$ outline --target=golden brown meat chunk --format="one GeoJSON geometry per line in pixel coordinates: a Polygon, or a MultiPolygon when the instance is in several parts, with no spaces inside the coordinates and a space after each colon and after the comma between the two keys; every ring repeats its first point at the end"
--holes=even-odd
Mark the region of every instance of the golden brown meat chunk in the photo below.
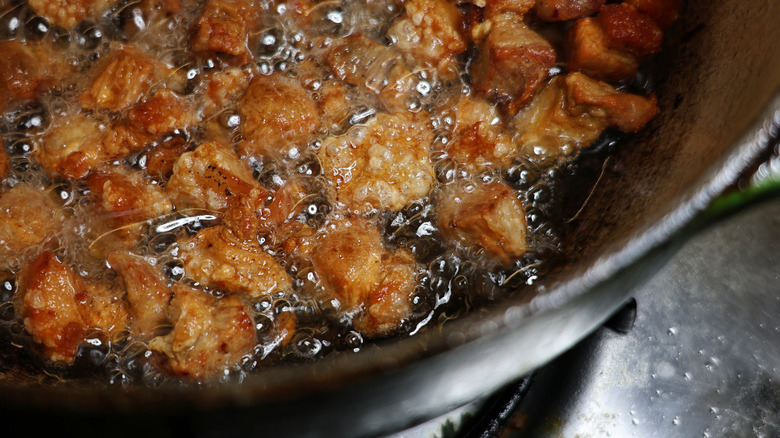
{"type": "Polygon", "coordinates": [[[228,146],[214,143],[205,143],[194,150],[183,154],[174,165],[173,173],[166,186],[168,192],[179,208],[190,207],[206,209],[221,212],[225,210],[240,197],[247,197],[255,201],[255,205],[261,206],[267,196],[267,191],[261,187],[253,177],[252,172],[248,164],[240,159],[228,146]]]}
{"type": "Polygon", "coordinates": [[[329,177],[335,188],[337,201],[353,213],[364,213],[377,209],[399,210],[409,202],[426,196],[435,182],[434,171],[429,154],[429,148],[433,140],[433,133],[429,126],[408,113],[394,114],[381,113],[362,126],[356,126],[343,136],[330,137],[324,140],[318,153],[325,174],[329,177]]]}
{"type": "Polygon", "coordinates": [[[606,83],[592,79],[583,74],[573,73],[564,77],[570,101],[593,116],[603,118],[609,127],[613,127],[623,132],[632,133],[640,131],[658,112],[657,102],[655,96],[644,97],[621,91],[606,83]]]}
{"type": "Polygon", "coordinates": [[[613,127],[626,132],[636,132],[641,129],[654,117],[658,110],[654,96],[646,97],[635,95],[617,90],[609,84],[592,79],[580,73],[575,73],[554,78],[533,101],[529,106],[516,116],[512,122],[517,128],[518,135],[515,140],[523,154],[533,161],[543,164],[551,164],[560,157],[571,155],[580,149],[589,145],[608,127],[613,127]]]}
{"type": "Polygon", "coordinates": [[[132,334],[135,339],[148,340],[159,334],[161,330],[170,325],[167,309],[172,298],[172,293],[159,269],[143,257],[126,251],[118,251],[110,254],[107,258],[108,264],[123,278],[126,294],[126,298],[132,318],[132,334]]]}
{"type": "Polygon", "coordinates": [[[121,46],[110,54],[88,87],[79,98],[79,103],[83,109],[96,110],[121,111],[137,103],[148,90],[156,76],[156,67],[152,60],[137,49],[129,46],[121,46]]]}
{"type": "Polygon", "coordinates": [[[172,132],[177,129],[183,129],[197,121],[189,103],[181,96],[169,89],[165,88],[158,90],[149,98],[131,108],[128,113],[129,124],[138,129],[143,130],[152,135],[157,136],[172,132]]]}
{"type": "Polygon", "coordinates": [[[605,31],[611,48],[627,51],[641,60],[645,57],[659,52],[662,44],[663,32],[653,19],[639,11],[633,6],[628,3],[610,4],[603,6],[597,18],[605,31]]]}
{"type": "Polygon", "coordinates": [[[276,74],[270,77],[260,76],[253,79],[239,103],[239,111],[242,117],[240,130],[245,139],[239,146],[241,153],[252,156],[276,157],[286,154],[290,147],[301,146],[320,124],[317,105],[296,81],[281,74],[276,74]]]}
{"type": "Polygon", "coordinates": [[[214,53],[228,55],[239,64],[247,64],[251,59],[251,53],[248,47],[249,34],[258,18],[259,7],[252,0],[208,0],[205,5],[200,17],[195,24],[191,44],[192,48],[195,52],[208,55],[214,53]]]}
{"type": "Polygon", "coordinates": [[[576,21],[566,35],[565,46],[567,61],[566,66],[569,71],[579,71],[597,79],[613,82],[630,79],[636,74],[639,64],[638,59],[630,53],[610,48],[611,44],[605,31],[597,19],[588,17],[576,21]]]}
{"type": "Polygon", "coordinates": [[[106,288],[99,284],[90,284],[74,273],[68,265],[58,260],[52,252],[45,252],[25,267],[20,275],[20,287],[15,302],[16,313],[23,321],[26,329],[32,336],[33,341],[41,347],[46,358],[55,362],[72,363],[76,356],[78,348],[92,331],[104,332],[112,340],[118,340],[126,329],[127,311],[123,302],[106,288]]]}
{"type": "Polygon", "coordinates": [[[51,197],[49,193],[32,184],[19,184],[0,195],[0,251],[0,266],[13,267],[17,262],[18,258],[23,256],[26,250],[41,244],[50,238],[54,237],[60,229],[65,218],[64,213],[51,197]]]}
{"type": "Polygon", "coordinates": [[[51,23],[64,28],[73,28],[81,21],[88,18],[96,18],[105,12],[114,5],[120,2],[117,0],[28,0],[29,7],[37,14],[45,18],[51,23]]]}
{"type": "Polygon", "coordinates": [[[678,12],[680,4],[680,0],[626,0],[625,3],[631,4],[640,12],[652,18],[661,29],[665,29],[678,19],[678,12]]]}
{"type": "Polygon", "coordinates": [[[402,62],[400,56],[395,47],[384,46],[363,35],[353,34],[338,41],[324,54],[324,63],[329,66],[336,78],[349,85],[370,90],[375,93],[379,93],[387,84],[387,79],[392,68],[402,62]]]}
{"type": "Polygon", "coordinates": [[[371,220],[360,218],[351,219],[337,218],[314,238],[314,243],[309,242],[299,246],[310,257],[327,296],[338,299],[341,313],[352,315],[355,329],[370,337],[390,335],[412,313],[412,296],[415,290],[417,267],[410,253],[405,250],[388,251],[385,247],[377,225],[371,220]]]}
{"type": "Polygon", "coordinates": [[[435,69],[445,78],[457,76],[456,61],[456,56],[467,49],[467,39],[463,33],[464,27],[464,17],[455,5],[445,0],[410,0],[404,3],[405,14],[388,30],[388,34],[395,42],[395,46],[410,59],[410,66],[435,69]]]}
{"type": "Polygon", "coordinates": [[[292,285],[290,277],[274,258],[263,250],[256,240],[241,240],[229,229],[223,226],[217,226],[202,230],[193,237],[179,242],[180,257],[184,265],[185,275],[195,281],[208,287],[253,298],[272,293],[291,289],[292,285]]]}
{"type": "Polygon", "coordinates": [[[161,187],[154,183],[140,171],[132,171],[120,166],[105,166],[91,173],[86,179],[86,183],[94,195],[98,198],[100,207],[119,224],[128,224],[165,215],[173,211],[173,204],[161,187]]]}
{"type": "Polygon", "coordinates": [[[487,36],[479,46],[479,53],[472,66],[472,78],[475,92],[491,100],[499,103],[510,114],[515,114],[534,94],[548,76],[550,68],[555,64],[556,54],[550,43],[523,23],[522,17],[508,13],[492,18],[492,26],[487,36]]]}
{"type": "Polygon", "coordinates": [[[437,198],[438,213],[437,221],[444,238],[453,242],[456,246],[476,251],[482,251],[487,258],[503,264],[508,264],[523,255],[528,250],[526,217],[522,203],[518,200],[516,192],[502,182],[473,182],[465,184],[450,184],[445,186],[437,198]]]}
{"type": "Polygon", "coordinates": [[[535,0],[479,0],[472,2],[476,5],[484,8],[484,15],[487,19],[497,15],[509,12],[522,16],[524,15],[534,7],[535,0]]]}
{"type": "Polygon", "coordinates": [[[0,41],[0,67],[0,113],[4,111],[15,104],[27,102],[34,100],[44,91],[51,87],[53,83],[50,58],[54,56],[51,52],[31,43],[25,44],[15,40],[0,41]]]}
{"type": "MultiPolygon", "coordinates": [[[[325,55],[324,61],[339,80],[346,84],[368,92],[378,97],[380,106],[390,112],[407,109],[417,81],[412,72],[404,65],[401,55],[395,46],[388,47],[380,44],[362,35],[358,34],[349,36],[334,44],[325,55]]],[[[334,103],[344,103],[345,99],[337,99],[334,103]]],[[[329,117],[323,109],[323,117],[329,117]]],[[[334,95],[324,97],[334,99],[334,95]]],[[[352,109],[348,107],[342,113],[352,109]]]]}
{"type": "Polygon", "coordinates": [[[516,153],[516,148],[509,134],[504,132],[504,125],[496,107],[485,99],[466,96],[462,96],[454,109],[455,121],[452,140],[446,145],[445,150],[449,158],[461,167],[472,173],[477,173],[488,170],[503,169],[508,167],[516,153]]]}
{"type": "Polygon", "coordinates": [[[169,308],[174,326],[169,334],[152,339],[148,344],[151,349],[165,355],[164,366],[177,376],[199,380],[207,380],[222,375],[238,364],[245,355],[251,354],[256,341],[256,335],[253,321],[244,303],[236,297],[228,295],[218,299],[207,293],[181,285],[174,285],[172,289],[175,295],[169,308]]]}
{"type": "Polygon", "coordinates": [[[41,136],[37,138],[37,146],[34,152],[37,159],[44,169],[51,174],[60,174],[71,179],[80,179],[84,177],[104,159],[100,145],[103,135],[103,127],[100,122],[80,113],[59,114],[54,117],[48,130],[41,136]]]}
{"type": "Polygon", "coordinates": [[[663,35],[661,28],[649,17],[643,14],[628,3],[605,5],[598,16],[594,18],[584,18],[577,21],[567,34],[565,42],[565,48],[567,55],[567,68],[571,71],[580,71],[598,79],[613,82],[629,79],[635,75],[639,64],[646,56],[654,54],[660,51],[663,35]]]}
{"type": "Polygon", "coordinates": [[[595,14],[604,5],[606,0],[537,0],[534,9],[536,16],[545,21],[565,21],[584,17],[595,14]]]}
{"type": "Polygon", "coordinates": [[[227,107],[234,105],[244,93],[253,77],[251,70],[247,70],[242,68],[235,67],[222,70],[214,70],[208,73],[205,77],[201,88],[204,118],[208,118],[213,116],[227,107]]]}

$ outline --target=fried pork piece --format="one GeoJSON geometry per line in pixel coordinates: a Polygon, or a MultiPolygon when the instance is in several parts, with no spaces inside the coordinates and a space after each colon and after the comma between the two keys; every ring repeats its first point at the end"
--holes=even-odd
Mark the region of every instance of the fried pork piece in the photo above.
{"type": "Polygon", "coordinates": [[[253,321],[244,303],[236,297],[229,295],[217,298],[205,292],[182,285],[173,285],[174,297],[169,308],[174,327],[169,334],[152,339],[149,343],[149,348],[166,356],[163,365],[176,375],[197,380],[205,380],[219,376],[240,362],[245,355],[251,354],[256,341],[256,335],[253,321]]]}
{"type": "Polygon", "coordinates": [[[52,118],[52,123],[48,130],[37,139],[37,146],[34,153],[38,161],[49,174],[60,174],[70,179],[81,179],[106,158],[113,158],[104,156],[100,146],[104,130],[104,126],[99,122],[81,113],[72,113],[58,114],[52,118]]]}
{"type": "Polygon", "coordinates": [[[165,192],[158,185],[153,183],[142,172],[130,170],[120,166],[104,166],[91,173],[86,179],[86,184],[99,200],[99,205],[119,226],[165,215],[173,211],[173,205],[165,192]]]}
{"type": "Polygon", "coordinates": [[[476,5],[485,8],[484,15],[488,19],[494,16],[508,12],[523,16],[534,7],[535,0],[478,0],[473,2],[476,5]]]}
{"type": "Polygon", "coordinates": [[[445,150],[450,159],[471,173],[478,173],[482,171],[494,169],[503,169],[509,166],[516,152],[516,148],[512,141],[511,136],[503,132],[504,125],[495,105],[483,99],[463,95],[455,107],[455,123],[452,140],[446,145],[445,150]]]}
{"type": "Polygon", "coordinates": [[[475,92],[493,101],[498,102],[507,113],[514,114],[528,101],[543,83],[556,60],[556,54],[550,43],[523,23],[522,18],[516,14],[506,13],[493,18],[490,31],[479,46],[479,53],[472,66],[472,75],[475,92]]]}
{"type": "Polygon", "coordinates": [[[248,46],[249,35],[258,19],[259,7],[251,0],[208,0],[205,5],[200,17],[195,24],[191,44],[192,49],[197,53],[207,56],[213,53],[227,55],[239,64],[245,64],[251,61],[252,56],[248,46]]]}
{"type": "Polygon", "coordinates": [[[48,130],[37,139],[36,157],[47,172],[51,174],[60,174],[71,179],[82,179],[90,172],[104,163],[122,158],[131,153],[143,150],[153,143],[161,134],[185,127],[191,123],[195,117],[188,103],[169,89],[160,89],[151,98],[134,106],[130,109],[128,118],[109,124],[80,112],[56,114],[48,130]]]}
{"type": "Polygon", "coordinates": [[[221,225],[201,230],[196,236],[179,241],[180,257],[184,264],[185,276],[208,287],[253,298],[272,293],[291,289],[292,285],[290,277],[272,256],[264,251],[256,240],[241,240],[228,228],[221,225]]]}
{"type": "Polygon", "coordinates": [[[42,347],[44,357],[51,361],[69,364],[74,361],[78,348],[93,331],[104,332],[112,341],[118,341],[125,333],[128,315],[124,303],[103,284],[87,282],[73,272],[68,265],[58,260],[52,252],[45,252],[23,268],[19,280],[19,290],[14,302],[16,313],[23,321],[26,329],[32,336],[33,341],[42,347]]]}
{"type": "Polygon", "coordinates": [[[345,135],[326,138],[318,152],[324,171],[335,187],[337,201],[354,213],[364,213],[377,209],[399,210],[411,201],[426,196],[435,182],[434,171],[429,154],[429,148],[433,140],[433,134],[429,126],[409,113],[392,114],[380,113],[364,125],[354,127],[345,135]]]}
{"type": "Polygon", "coordinates": [[[678,12],[680,4],[680,0],[626,0],[625,3],[631,4],[640,12],[652,18],[661,29],[665,29],[678,19],[678,12]]]}
{"type": "Polygon", "coordinates": [[[58,78],[63,77],[67,71],[58,61],[56,56],[52,53],[51,48],[41,43],[24,43],[14,40],[0,42],[0,70],[0,112],[4,112],[9,108],[18,104],[33,101],[56,84],[58,78]]]}
{"type": "Polygon", "coordinates": [[[113,6],[119,3],[120,0],[28,0],[29,7],[37,14],[46,19],[53,24],[65,28],[74,28],[80,22],[88,18],[95,18],[101,15],[113,6]]]}
{"type": "Polygon", "coordinates": [[[324,56],[324,63],[330,67],[336,78],[345,83],[352,86],[364,88],[378,94],[386,85],[389,74],[392,68],[402,62],[400,55],[395,47],[390,47],[380,44],[361,34],[352,34],[333,44],[324,56]]]}
{"type": "Polygon", "coordinates": [[[478,251],[484,251],[485,256],[499,263],[508,264],[525,253],[528,249],[525,211],[515,191],[502,182],[475,182],[466,184],[447,184],[437,197],[438,214],[437,221],[443,237],[454,242],[459,246],[478,251]]]}
{"type": "Polygon", "coordinates": [[[228,146],[215,143],[205,143],[194,150],[183,154],[174,165],[173,173],[166,186],[168,192],[178,208],[189,207],[206,209],[220,212],[224,211],[241,197],[248,197],[257,206],[261,206],[268,194],[253,177],[252,172],[247,163],[241,160],[228,146]]]}
{"type": "Polygon", "coordinates": [[[640,61],[645,57],[659,52],[662,44],[663,32],[653,19],[639,11],[629,3],[622,3],[618,4],[610,4],[603,6],[597,18],[605,31],[611,48],[627,51],[637,57],[640,61]]]}
{"type": "Polygon", "coordinates": [[[79,103],[83,109],[96,110],[121,111],[135,104],[141,99],[156,77],[156,67],[153,61],[137,49],[129,46],[121,46],[110,54],[94,78],[90,85],[79,97],[79,103]]]}
{"type": "Polygon", "coordinates": [[[26,249],[40,244],[57,234],[65,219],[65,215],[49,194],[40,187],[31,184],[23,183],[17,185],[0,195],[0,248],[0,266],[13,267],[17,262],[17,258],[22,256],[26,249]]]}
{"type": "Polygon", "coordinates": [[[463,16],[455,5],[445,0],[410,0],[404,3],[405,12],[403,16],[393,24],[387,33],[395,42],[395,46],[411,60],[409,64],[418,67],[436,69],[444,78],[451,78],[458,74],[456,66],[456,56],[467,49],[467,41],[463,31],[463,16]]]}
{"type": "Polygon", "coordinates": [[[613,127],[624,132],[638,132],[656,115],[658,110],[654,96],[645,97],[619,91],[610,85],[590,78],[577,72],[564,76],[555,77],[535,98],[532,103],[514,118],[512,122],[517,128],[518,136],[514,139],[519,145],[521,152],[533,161],[543,164],[551,164],[560,157],[571,155],[581,148],[588,146],[608,127],[613,127]]]}
{"type": "Polygon", "coordinates": [[[610,82],[616,82],[632,78],[636,73],[639,65],[644,58],[660,51],[663,34],[660,27],[649,17],[643,14],[628,3],[604,5],[598,17],[578,19],[566,35],[565,46],[567,57],[567,70],[572,71],[580,71],[594,78],[610,82]]]}
{"type": "Polygon", "coordinates": [[[316,104],[298,82],[282,74],[276,74],[270,77],[260,76],[253,79],[239,103],[239,111],[242,117],[240,131],[246,139],[239,145],[240,153],[252,156],[276,157],[286,154],[289,149],[306,141],[319,125],[320,121],[316,104]]]}
{"type": "Polygon", "coordinates": [[[163,88],[158,90],[149,98],[131,108],[128,114],[128,120],[131,126],[155,136],[172,132],[177,129],[183,129],[197,121],[188,101],[170,89],[163,88]]]}
{"type": "Polygon", "coordinates": [[[536,16],[542,20],[547,21],[565,21],[585,17],[597,13],[601,7],[605,4],[605,0],[537,0],[534,9],[536,16]]]}
{"type": "Polygon", "coordinates": [[[395,46],[388,47],[380,44],[360,34],[353,34],[336,43],[325,55],[324,61],[340,81],[376,96],[381,107],[390,112],[407,110],[409,101],[414,92],[416,80],[412,72],[404,65],[401,55],[395,46]]]}
{"type": "Polygon", "coordinates": [[[274,223],[274,201],[269,192],[255,180],[247,163],[243,161],[227,146],[214,143],[207,143],[200,146],[193,151],[183,154],[174,165],[173,173],[165,187],[179,209],[188,207],[199,208],[224,213],[224,222],[243,239],[254,239],[259,232],[273,230],[278,224],[274,223]]]}
{"type": "Polygon", "coordinates": [[[174,166],[179,157],[190,150],[190,146],[184,138],[180,136],[171,136],[156,144],[147,151],[146,156],[146,169],[149,175],[156,180],[162,182],[168,180],[172,174],[174,166]]]}
{"type": "Polygon", "coordinates": [[[605,31],[595,18],[588,17],[576,21],[573,26],[567,33],[565,41],[565,48],[567,60],[566,66],[569,71],[580,71],[592,77],[610,82],[616,82],[632,78],[636,74],[639,64],[638,59],[630,53],[610,48],[610,43],[605,31]]]}
{"type": "Polygon", "coordinates": [[[354,315],[353,323],[356,330],[370,337],[378,337],[391,334],[412,312],[412,296],[415,290],[417,266],[409,252],[405,250],[388,251],[385,247],[379,230],[372,220],[361,218],[337,218],[309,241],[296,242],[299,255],[309,256],[324,288],[326,295],[338,299],[341,305],[340,309],[343,313],[354,315]]]}
{"type": "Polygon", "coordinates": [[[226,107],[233,105],[244,93],[253,77],[251,70],[236,67],[220,70],[213,70],[204,77],[203,84],[200,91],[203,97],[203,108],[204,118],[210,118],[226,107]]]}
{"type": "Polygon", "coordinates": [[[173,296],[161,271],[145,258],[126,251],[114,251],[107,258],[107,262],[123,279],[129,311],[132,317],[131,332],[134,339],[147,340],[159,335],[161,330],[170,325],[167,309],[173,296]]]}

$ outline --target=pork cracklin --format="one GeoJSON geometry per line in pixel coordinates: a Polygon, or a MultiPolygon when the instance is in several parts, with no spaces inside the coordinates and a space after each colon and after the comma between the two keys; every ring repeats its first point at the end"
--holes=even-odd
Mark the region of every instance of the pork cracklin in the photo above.
{"type": "Polygon", "coordinates": [[[205,381],[236,378],[280,363],[315,360],[333,351],[358,351],[371,341],[415,334],[537,281],[560,251],[554,192],[556,169],[609,132],[638,133],[657,113],[656,99],[635,76],[661,47],[664,32],[677,18],[678,0],[358,0],[352,1],[282,0],[0,0],[0,105],[3,148],[0,154],[0,257],[2,328],[48,374],[102,379],[112,384],[156,384],[173,379],[205,381]]]}

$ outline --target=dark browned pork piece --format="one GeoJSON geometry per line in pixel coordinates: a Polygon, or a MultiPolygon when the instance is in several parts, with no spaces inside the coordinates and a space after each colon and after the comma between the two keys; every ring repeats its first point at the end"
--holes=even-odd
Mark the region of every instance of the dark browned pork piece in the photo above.
{"type": "Polygon", "coordinates": [[[172,287],[174,294],[169,310],[173,324],[173,330],[165,336],[156,337],[149,342],[149,348],[163,355],[163,366],[175,375],[196,380],[207,380],[224,374],[239,363],[244,356],[252,353],[256,340],[256,333],[253,321],[244,303],[239,299],[230,295],[217,298],[203,291],[178,284],[172,287]]]}
{"type": "Polygon", "coordinates": [[[606,0],[537,0],[534,9],[536,16],[542,20],[547,21],[565,21],[585,17],[596,13],[604,5],[606,0]]]}
{"type": "Polygon", "coordinates": [[[663,35],[661,28],[648,16],[642,13],[628,3],[605,5],[598,16],[594,18],[589,17],[578,20],[567,34],[565,44],[567,56],[567,69],[571,71],[580,71],[594,78],[610,82],[616,82],[630,79],[636,74],[638,66],[644,58],[660,51],[663,35]]]}
{"type": "Polygon", "coordinates": [[[624,2],[634,6],[637,10],[650,17],[663,29],[667,28],[678,19],[678,12],[680,5],[680,0],[627,0],[624,2]]]}
{"type": "Polygon", "coordinates": [[[550,68],[555,64],[556,54],[550,43],[523,23],[522,17],[515,14],[507,13],[493,18],[491,30],[479,46],[479,53],[473,64],[471,73],[475,91],[493,101],[497,102],[510,114],[514,114],[527,103],[548,76],[550,68]]]}
{"type": "Polygon", "coordinates": [[[260,7],[252,0],[208,0],[205,5],[199,18],[194,25],[191,47],[196,53],[207,56],[214,54],[227,55],[229,61],[239,64],[245,64],[252,60],[251,52],[248,47],[249,36],[259,18],[260,7]]]}
{"type": "Polygon", "coordinates": [[[69,266],[59,260],[50,252],[44,252],[24,268],[19,277],[20,283],[14,304],[17,315],[23,320],[26,329],[32,337],[33,341],[41,347],[43,355],[48,360],[68,364],[74,362],[79,346],[89,337],[100,331],[109,341],[117,341],[125,334],[128,314],[124,302],[102,283],[92,283],[84,280],[73,272],[69,266]]]}
{"type": "Polygon", "coordinates": [[[483,183],[479,181],[446,185],[436,200],[439,211],[437,218],[443,237],[455,243],[459,247],[483,253],[488,260],[505,265],[522,256],[528,249],[525,211],[515,191],[502,182],[483,183]]]}
{"type": "Polygon", "coordinates": [[[43,43],[28,42],[23,44],[15,39],[8,41],[0,41],[0,94],[0,112],[4,112],[12,107],[36,100],[39,96],[57,85],[60,79],[67,76],[70,71],[61,58],[55,54],[50,46],[43,43]]]}

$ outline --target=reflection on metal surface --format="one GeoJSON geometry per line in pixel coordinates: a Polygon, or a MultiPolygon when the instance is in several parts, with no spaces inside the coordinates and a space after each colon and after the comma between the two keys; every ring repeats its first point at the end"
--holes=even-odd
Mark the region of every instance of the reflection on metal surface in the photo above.
{"type": "Polygon", "coordinates": [[[780,264],[780,202],[773,202],[741,214],[701,234],[686,245],[653,280],[634,294],[638,304],[635,327],[625,335],[604,328],[538,372],[529,394],[515,417],[515,426],[505,437],[673,437],[780,436],[780,264]]]}

